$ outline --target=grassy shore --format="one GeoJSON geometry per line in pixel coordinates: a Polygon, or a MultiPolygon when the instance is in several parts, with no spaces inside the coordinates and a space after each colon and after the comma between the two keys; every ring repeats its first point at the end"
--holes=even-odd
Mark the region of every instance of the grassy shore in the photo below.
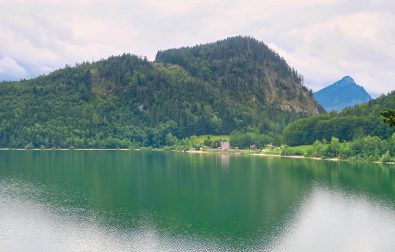
{"type": "Polygon", "coordinates": [[[395,162],[389,161],[368,160],[355,158],[356,157],[346,159],[338,157],[320,157],[308,156],[308,151],[313,147],[309,145],[304,146],[288,147],[293,149],[293,153],[301,153],[299,154],[286,155],[282,153],[283,148],[277,147],[279,148],[268,148],[261,150],[240,150],[236,149],[228,150],[217,150],[213,149],[195,150],[188,150],[183,152],[194,154],[220,154],[235,155],[256,156],[271,157],[281,158],[304,159],[317,160],[336,161],[334,162],[341,161],[357,162],[374,163],[391,164],[392,166],[395,162]]]}
{"type": "Polygon", "coordinates": [[[256,150],[244,150],[246,149],[241,150],[237,149],[227,150],[217,150],[213,149],[199,150],[191,150],[193,149],[185,151],[180,151],[183,152],[194,154],[218,154],[239,155],[254,156],[275,157],[285,158],[302,159],[323,160],[338,161],[342,159],[334,158],[326,159],[315,157],[308,157],[301,155],[281,155],[279,151],[277,150],[270,149],[256,150]]]}

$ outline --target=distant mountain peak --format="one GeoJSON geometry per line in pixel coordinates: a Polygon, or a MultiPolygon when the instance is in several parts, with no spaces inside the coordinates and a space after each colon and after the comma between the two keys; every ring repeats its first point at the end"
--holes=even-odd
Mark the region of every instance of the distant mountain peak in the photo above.
{"type": "Polygon", "coordinates": [[[340,111],[344,108],[353,106],[370,101],[372,98],[366,91],[363,87],[357,84],[352,77],[348,76],[344,76],[343,78],[335,83],[324,88],[314,94],[315,99],[319,103],[328,111],[340,111]]]}
{"type": "Polygon", "coordinates": [[[344,76],[340,81],[344,81],[351,82],[355,83],[354,79],[350,76],[346,75],[348,76],[344,76]]]}
{"type": "Polygon", "coordinates": [[[358,86],[355,81],[351,76],[344,76],[343,78],[333,84],[328,86],[327,88],[331,87],[332,86],[358,86]]]}

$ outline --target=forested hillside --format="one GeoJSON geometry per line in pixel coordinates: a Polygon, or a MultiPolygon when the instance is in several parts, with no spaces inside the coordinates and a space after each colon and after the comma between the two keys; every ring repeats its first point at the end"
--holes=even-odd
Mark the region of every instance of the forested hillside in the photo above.
{"type": "MultiPolygon", "coordinates": [[[[180,65],[192,75],[200,80],[208,82],[221,92],[219,97],[227,98],[230,97],[235,98],[236,104],[232,104],[237,111],[246,111],[258,108],[265,111],[267,115],[273,108],[285,111],[300,113],[307,115],[317,114],[324,111],[312,98],[312,92],[302,85],[303,77],[287,64],[283,58],[269,48],[263,43],[251,38],[239,37],[234,37],[215,43],[178,49],[173,49],[157,52],[156,61],[159,62],[180,65]]],[[[266,115],[265,120],[270,119],[266,115]]],[[[253,120],[260,120],[258,117],[253,120]]]]}
{"type": "Polygon", "coordinates": [[[395,91],[385,96],[381,97],[364,104],[359,105],[352,108],[348,108],[339,113],[334,112],[315,116],[308,118],[298,120],[289,124],[284,131],[284,138],[286,143],[292,146],[308,144],[312,144],[316,140],[324,140],[329,141],[333,137],[339,138],[342,141],[348,141],[362,137],[367,135],[380,137],[382,139],[386,139],[392,136],[395,131],[395,128],[384,123],[382,119],[381,112],[386,110],[395,108],[395,91]]]}
{"type": "Polygon", "coordinates": [[[160,146],[173,144],[178,139],[193,135],[208,134],[230,134],[234,129],[242,130],[252,126],[258,129],[260,133],[269,135],[274,138],[281,134],[286,124],[298,118],[316,114],[321,110],[314,100],[311,92],[302,85],[300,76],[286,64],[284,60],[262,43],[250,38],[236,37],[213,43],[190,48],[174,49],[158,53],[156,61],[152,62],[142,58],[127,54],[92,63],[84,63],[58,70],[48,75],[25,81],[0,83],[0,147],[86,147],[109,148],[135,146],[160,146]]]}

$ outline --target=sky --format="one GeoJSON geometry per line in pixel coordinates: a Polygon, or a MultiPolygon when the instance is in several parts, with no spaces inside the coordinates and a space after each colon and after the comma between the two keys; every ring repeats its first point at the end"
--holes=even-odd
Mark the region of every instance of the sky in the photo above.
{"type": "Polygon", "coordinates": [[[251,36],[266,43],[269,47],[276,51],[305,78],[305,85],[316,91],[348,75],[353,77],[357,83],[363,86],[374,96],[395,90],[395,1],[391,0],[214,0],[115,0],[109,1],[77,0],[60,1],[52,0],[0,0],[0,80],[18,80],[22,78],[32,78],[65,66],[85,61],[93,61],[124,53],[130,53],[154,59],[157,51],[166,49],[217,41],[230,36],[242,35],[251,36]]]}

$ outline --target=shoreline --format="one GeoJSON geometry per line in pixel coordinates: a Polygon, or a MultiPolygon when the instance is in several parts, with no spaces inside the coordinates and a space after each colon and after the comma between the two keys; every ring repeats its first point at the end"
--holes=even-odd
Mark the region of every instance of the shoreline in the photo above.
{"type": "Polygon", "coordinates": [[[272,154],[252,152],[252,153],[245,152],[245,150],[239,150],[238,152],[234,152],[230,151],[231,152],[223,151],[215,151],[193,150],[189,150],[184,152],[187,152],[185,153],[198,154],[214,154],[243,155],[252,156],[271,157],[278,158],[299,159],[304,159],[321,161],[342,162],[353,162],[372,163],[390,165],[395,165],[395,162],[386,162],[374,161],[352,160],[336,158],[329,158],[327,159],[319,157],[309,157],[298,155],[285,156],[278,154],[272,154]]]}
{"type": "Polygon", "coordinates": [[[77,148],[73,149],[65,148],[47,148],[43,149],[37,148],[28,149],[20,148],[0,148],[0,151],[42,151],[111,151],[115,150],[126,151],[137,151],[141,149],[130,149],[124,148],[114,149],[110,149],[90,148],[77,148]]]}
{"type": "Polygon", "coordinates": [[[260,153],[256,153],[254,154],[249,154],[253,156],[258,156],[275,157],[285,158],[298,159],[304,159],[317,160],[332,161],[336,162],[343,161],[351,161],[349,160],[342,159],[336,158],[326,159],[318,157],[309,157],[298,155],[284,156],[277,154],[270,154],[260,153]]]}
{"type": "Polygon", "coordinates": [[[18,148],[0,148],[0,151],[160,151],[164,152],[169,151],[184,153],[195,154],[210,154],[219,155],[217,154],[226,155],[239,155],[269,157],[279,158],[300,159],[319,160],[323,161],[342,162],[358,162],[371,163],[391,165],[395,165],[395,162],[366,161],[360,160],[350,160],[337,158],[333,158],[327,159],[319,157],[309,157],[298,155],[285,156],[278,154],[271,154],[259,152],[254,152],[247,150],[233,150],[229,151],[219,150],[188,150],[184,151],[176,150],[152,149],[138,148],[134,149],[122,148],[78,148],[73,149],[63,148],[47,148],[43,149],[37,148],[30,149],[18,148]]]}
{"type": "Polygon", "coordinates": [[[244,151],[243,150],[239,151],[218,151],[214,150],[214,151],[194,150],[189,150],[184,152],[194,154],[216,154],[243,155],[252,156],[273,157],[281,158],[300,159],[320,160],[329,161],[336,161],[334,162],[343,161],[351,161],[349,160],[345,160],[337,158],[326,159],[318,157],[309,157],[298,155],[285,156],[278,154],[270,154],[253,152],[251,153],[243,153],[244,151]]]}

